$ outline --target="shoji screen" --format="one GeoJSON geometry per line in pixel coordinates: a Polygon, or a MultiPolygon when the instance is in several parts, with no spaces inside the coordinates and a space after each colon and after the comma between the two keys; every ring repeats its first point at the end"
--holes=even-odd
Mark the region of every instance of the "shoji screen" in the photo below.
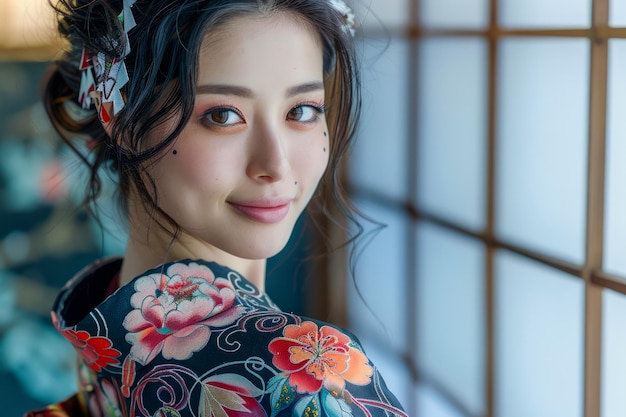
{"type": "Polygon", "coordinates": [[[356,285],[348,284],[348,320],[412,416],[577,417],[614,417],[626,415],[626,135],[626,2],[618,0],[411,0],[404,2],[373,1],[362,35],[365,99],[363,123],[350,164],[349,183],[355,203],[367,214],[388,226],[367,225],[368,236],[357,246],[356,285]]]}

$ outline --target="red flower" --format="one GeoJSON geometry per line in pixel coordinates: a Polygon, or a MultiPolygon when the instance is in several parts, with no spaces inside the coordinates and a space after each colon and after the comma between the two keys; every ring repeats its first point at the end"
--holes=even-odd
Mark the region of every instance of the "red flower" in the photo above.
{"type": "Polygon", "coordinates": [[[116,349],[112,348],[112,343],[108,338],[97,336],[91,336],[87,331],[77,331],[69,329],[61,329],[59,320],[54,310],[51,314],[52,322],[55,327],[64,337],[70,341],[77,351],[80,356],[88,367],[97,372],[111,364],[117,365],[120,362],[115,358],[121,356],[121,352],[116,349]]]}
{"type": "Polygon", "coordinates": [[[365,385],[369,383],[373,371],[366,356],[359,350],[350,346],[351,339],[336,329],[325,325],[319,329],[315,323],[309,321],[298,325],[288,325],[283,332],[284,337],[275,338],[269,345],[269,349],[274,355],[273,364],[289,375],[289,384],[295,386],[298,392],[316,393],[323,386],[332,393],[337,394],[344,390],[346,381],[356,385],[365,385]]]}
{"type": "Polygon", "coordinates": [[[97,336],[92,336],[88,333],[84,331],[63,330],[62,333],[75,347],[81,357],[89,368],[97,372],[111,364],[117,365],[120,361],[114,358],[121,356],[121,352],[116,349],[112,348],[112,343],[108,338],[97,336]]]}

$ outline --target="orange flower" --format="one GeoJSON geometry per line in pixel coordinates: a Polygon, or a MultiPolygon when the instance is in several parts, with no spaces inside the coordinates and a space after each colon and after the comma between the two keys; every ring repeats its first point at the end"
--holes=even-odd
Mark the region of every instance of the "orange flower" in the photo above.
{"type": "Polygon", "coordinates": [[[292,325],[286,326],[283,332],[283,337],[276,338],[269,345],[269,350],[274,354],[273,361],[274,365],[289,375],[289,382],[299,392],[315,393],[319,391],[323,386],[336,396],[344,390],[346,381],[356,385],[364,385],[369,384],[373,371],[366,356],[359,350],[350,346],[351,339],[336,329],[329,326],[322,326],[319,330],[316,323],[308,321],[298,325],[292,325]]]}

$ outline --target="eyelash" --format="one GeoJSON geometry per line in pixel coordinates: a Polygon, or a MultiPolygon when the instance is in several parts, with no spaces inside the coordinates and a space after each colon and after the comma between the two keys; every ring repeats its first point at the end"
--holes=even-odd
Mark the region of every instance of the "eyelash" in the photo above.
{"type": "Polygon", "coordinates": [[[220,105],[211,108],[203,113],[200,117],[201,123],[209,127],[226,128],[236,126],[240,124],[245,123],[245,119],[242,114],[239,110],[231,106],[225,105],[220,105]],[[224,124],[216,123],[211,120],[211,116],[220,112],[231,112],[236,114],[241,121],[237,122],[238,123],[224,124]]]}
{"type": "MultiPolygon", "coordinates": [[[[211,108],[204,112],[199,118],[201,123],[208,127],[227,128],[239,125],[245,123],[245,119],[239,110],[229,105],[220,105],[211,108]],[[231,112],[237,115],[240,120],[239,122],[227,124],[223,124],[217,123],[211,120],[211,116],[221,112],[231,112]]],[[[297,109],[301,109],[307,107],[312,109],[317,117],[310,120],[302,121],[288,118],[286,119],[297,123],[310,124],[317,122],[319,120],[319,116],[326,113],[327,109],[324,103],[304,102],[294,106],[288,111],[287,116],[288,116],[297,109]]]]}
{"type": "Polygon", "coordinates": [[[299,109],[306,107],[313,109],[317,117],[312,120],[302,121],[293,120],[300,123],[309,124],[314,123],[319,120],[319,116],[326,113],[326,108],[324,103],[303,102],[294,106],[289,110],[288,115],[292,113],[294,110],[299,109]]]}

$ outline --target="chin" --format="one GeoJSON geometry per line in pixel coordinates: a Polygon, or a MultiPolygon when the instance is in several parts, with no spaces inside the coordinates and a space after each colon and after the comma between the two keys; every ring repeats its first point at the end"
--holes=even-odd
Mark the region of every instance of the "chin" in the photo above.
{"type": "Polygon", "coordinates": [[[276,255],[282,251],[286,245],[286,241],[285,244],[279,245],[263,245],[248,247],[238,253],[233,253],[235,256],[246,259],[255,260],[267,259],[272,257],[276,255]]]}
{"type": "Polygon", "coordinates": [[[274,256],[281,252],[287,245],[290,236],[279,238],[252,239],[248,242],[248,245],[242,248],[240,254],[235,256],[247,259],[266,259],[274,256]]]}

